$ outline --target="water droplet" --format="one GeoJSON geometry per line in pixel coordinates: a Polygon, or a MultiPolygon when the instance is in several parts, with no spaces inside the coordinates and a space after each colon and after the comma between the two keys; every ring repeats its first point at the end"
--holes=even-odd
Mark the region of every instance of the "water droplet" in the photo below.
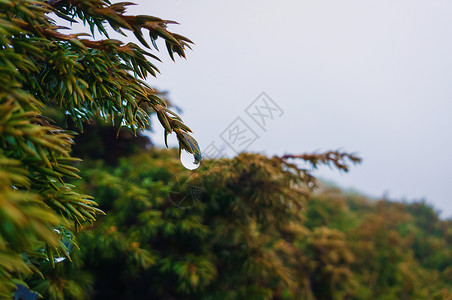
{"type": "MultiPolygon", "coordinates": [[[[68,251],[67,254],[69,254],[73,246],[72,237],[72,233],[68,231],[64,230],[59,230],[61,229],[54,228],[54,232],[55,231],[60,234],[61,234],[61,239],[64,245],[68,251]]],[[[66,258],[63,256],[59,257],[54,257],[53,259],[54,263],[58,263],[64,261],[66,258]]]]}
{"type": "Polygon", "coordinates": [[[56,257],[58,258],[54,258],[54,262],[57,263],[58,263],[65,260],[65,258],[63,257],[56,257]]]}
{"type": "MultiPolygon", "coordinates": [[[[53,259],[54,263],[58,263],[63,261],[67,258],[63,257],[54,257],[53,259]]],[[[50,261],[48,260],[50,259],[46,258],[47,261],[50,261]]]]}
{"type": "Polygon", "coordinates": [[[195,163],[195,160],[193,154],[186,152],[188,151],[183,150],[181,151],[180,160],[181,162],[184,167],[189,170],[193,170],[197,169],[200,165],[200,163],[195,163]]]}

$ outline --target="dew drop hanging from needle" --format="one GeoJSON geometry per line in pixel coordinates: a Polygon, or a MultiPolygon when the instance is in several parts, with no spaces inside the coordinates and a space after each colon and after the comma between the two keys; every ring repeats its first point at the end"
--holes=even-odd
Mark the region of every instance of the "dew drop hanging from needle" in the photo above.
{"type": "Polygon", "coordinates": [[[193,154],[190,153],[185,150],[183,150],[181,151],[180,160],[181,162],[184,167],[189,170],[193,170],[197,169],[200,165],[200,163],[195,163],[195,159],[193,154]]]}

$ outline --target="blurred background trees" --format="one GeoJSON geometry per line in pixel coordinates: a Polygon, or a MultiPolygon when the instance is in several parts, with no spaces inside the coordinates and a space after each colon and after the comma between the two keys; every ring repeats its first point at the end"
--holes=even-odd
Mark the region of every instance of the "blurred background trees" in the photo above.
{"type": "Polygon", "coordinates": [[[450,286],[452,263],[451,238],[452,222],[438,218],[433,208],[422,202],[411,204],[372,199],[320,183],[317,192],[310,192],[311,180],[277,157],[270,158],[256,154],[241,154],[233,159],[206,160],[198,171],[189,171],[180,166],[176,148],[169,151],[155,149],[147,150],[143,148],[123,153],[113,165],[102,159],[90,159],[88,155],[80,166],[84,180],[77,183],[83,192],[93,195],[106,215],[99,218],[94,225],[81,231],[77,243],[83,246],[80,251],[73,251],[73,263],[65,261],[58,263],[45,280],[35,277],[28,280],[32,289],[51,299],[78,299],[83,295],[96,299],[376,299],[448,299],[452,296],[450,286]],[[198,194],[194,193],[193,187],[202,191],[198,194]]]}

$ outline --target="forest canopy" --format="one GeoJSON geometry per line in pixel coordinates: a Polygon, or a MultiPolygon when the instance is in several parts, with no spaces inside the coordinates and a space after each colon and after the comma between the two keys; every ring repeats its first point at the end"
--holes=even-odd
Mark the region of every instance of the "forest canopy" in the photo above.
{"type": "Polygon", "coordinates": [[[57,264],[47,279],[30,280],[30,286],[48,299],[79,299],[85,297],[96,299],[382,299],[450,299],[452,295],[450,284],[452,277],[452,220],[440,220],[436,211],[424,202],[407,203],[370,199],[357,193],[345,192],[336,187],[320,183],[317,192],[308,194],[305,183],[293,184],[294,174],[281,165],[279,158],[270,158],[256,154],[242,154],[233,159],[207,160],[196,173],[183,169],[180,165],[175,148],[171,151],[155,150],[141,152],[122,158],[114,165],[107,164],[102,160],[87,160],[82,166],[83,183],[79,185],[84,193],[93,195],[107,215],[100,218],[93,227],[82,231],[78,237],[78,243],[83,245],[81,251],[72,251],[73,263],[66,261],[57,264]]]}

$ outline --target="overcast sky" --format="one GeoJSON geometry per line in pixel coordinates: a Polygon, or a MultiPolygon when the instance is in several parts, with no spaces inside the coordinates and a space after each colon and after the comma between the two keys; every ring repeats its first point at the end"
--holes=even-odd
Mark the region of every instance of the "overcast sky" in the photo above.
{"type": "MultiPolygon", "coordinates": [[[[424,198],[443,212],[442,217],[452,216],[451,191],[452,167],[452,106],[451,102],[452,90],[452,2],[443,0],[430,1],[408,0],[351,1],[347,0],[321,1],[246,1],[176,0],[154,1],[135,0],[139,5],[128,9],[131,14],[147,14],[178,21],[181,25],[171,25],[169,30],[185,35],[195,42],[193,50],[188,52],[187,60],[178,59],[173,63],[162,50],[161,56],[165,58],[158,66],[162,74],[149,82],[159,88],[169,91],[171,100],[183,109],[182,118],[193,130],[201,146],[205,148],[214,140],[220,147],[222,140],[219,135],[239,116],[259,137],[246,150],[272,155],[338,149],[358,152],[364,159],[362,164],[353,168],[347,175],[325,169],[316,174],[347,188],[353,188],[376,198],[385,194],[392,199],[418,200],[424,198]],[[268,122],[264,131],[244,111],[263,91],[282,109],[283,114],[268,122]]],[[[162,144],[162,131],[155,125],[154,142],[162,144]]]]}

